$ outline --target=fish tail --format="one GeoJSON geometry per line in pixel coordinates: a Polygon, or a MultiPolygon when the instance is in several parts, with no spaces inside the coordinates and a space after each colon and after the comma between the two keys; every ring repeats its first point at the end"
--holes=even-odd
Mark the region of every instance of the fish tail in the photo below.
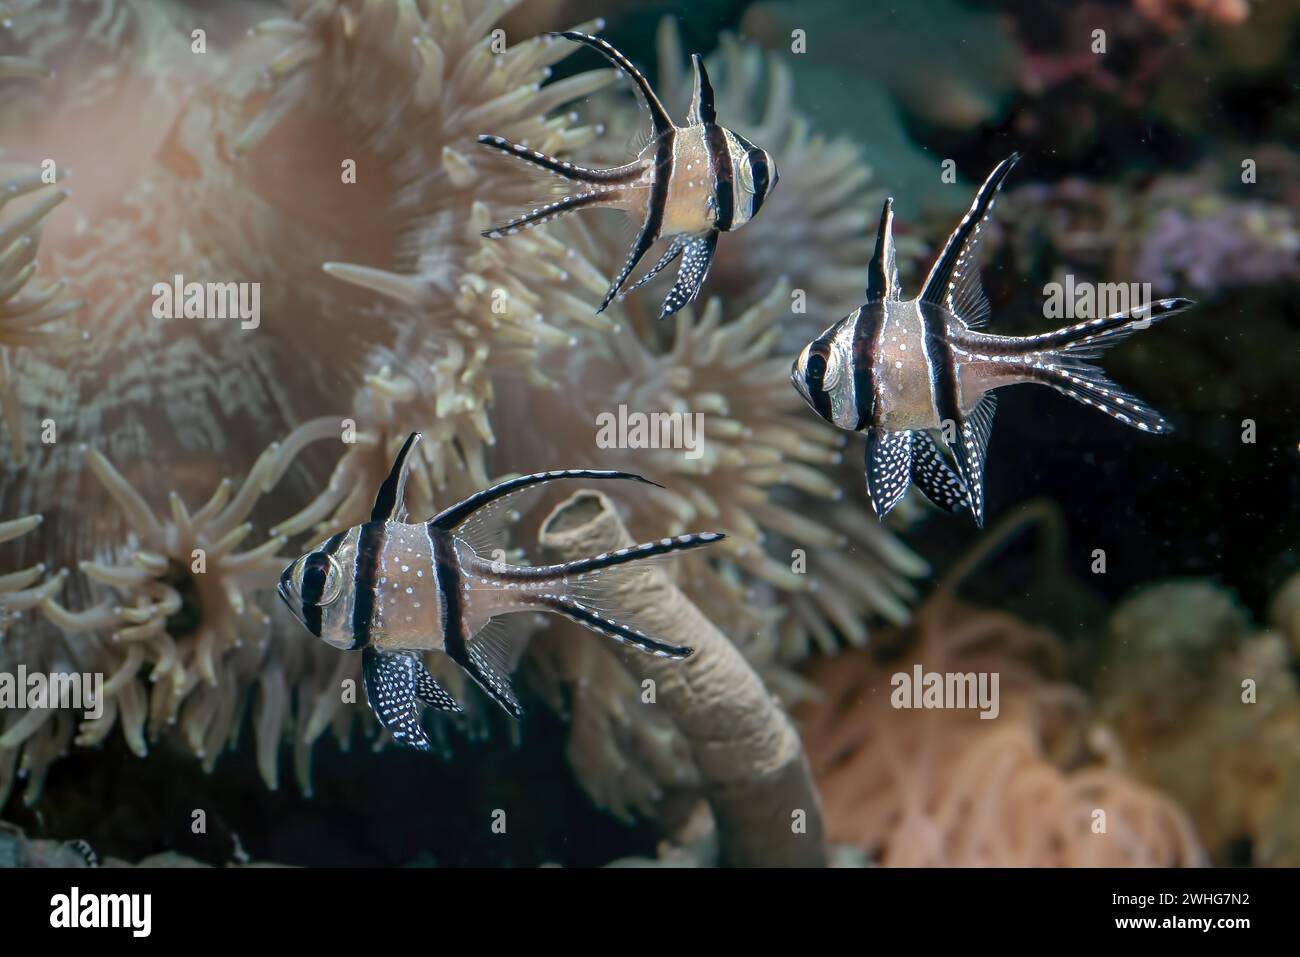
{"type": "Polygon", "coordinates": [[[579,599],[560,595],[545,595],[540,599],[544,607],[590,629],[622,643],[629,644],[644,652],[666,658],[685,658],[693,654],[695,649],[685,646],[679,646],[660,641],[627,624],[622,622],[579,599]]]}
{"type": "Polygon", "coordinates": [[[695,533],[623,548],[593,557],[536,570],[559,579],[556,593],[540,596],[541,606],[599,633],[658,657],[683,658],[693,653],[693,649],[668,643],[652,637],[639,627],[625,597],[629,586],[644,572],[645,562],[715,543],[726,536],[719,533],[695,533]]]}
{"type": "Polygon", "coordinates": [[[1080,360],[1077,356],[1064,351],[1035,367],[1030,377],[1083,404],[1094,407],[1122,423],[1143,431],[1162,434],[1172,432],[1174,428],[1159,412],[1115,383],[1099,368],[1080,360]]]}
{"type": "Polygon", "coordinates": [[[485,231],[482,236],[493,239],[497,239],[514,233],[521,229],[532,228],[579,209],[593,207],[607,203],[616,198],[616,194],[607,192],[588,193],[565,197],[561,200],[534,208],[530,213],[485,231]]]}
{"type": "Polygon", "coordinates": [[[1182,298],[1165,298],[1138,307],[1034,336],[1017,337],[1016,345],[1032,351],[1053,351],[1079,359],[1095,358],[1108,348],[1124,340],[1132,334],[1179,313],[1194,305],[1193,301],[1182,298]]]}
{"type": "Polygon", "coordinates": [[[605,170],[583,167],[509,141],[501,137],[488,135],[479,135],[478,142],[487,148],[494,149],[572,181],[606,185],[620,183],[631,179],[642,171],[639,164],[605,170]]]}

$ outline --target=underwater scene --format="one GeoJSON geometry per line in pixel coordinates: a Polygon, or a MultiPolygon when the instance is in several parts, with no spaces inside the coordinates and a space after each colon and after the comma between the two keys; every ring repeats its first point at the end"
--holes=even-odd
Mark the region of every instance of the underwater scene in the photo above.
{"type": "Polygon", "coordinates": [[[0,867],[1299,867],[1300,832],[1300,0],[0,0],[0,867]]]}

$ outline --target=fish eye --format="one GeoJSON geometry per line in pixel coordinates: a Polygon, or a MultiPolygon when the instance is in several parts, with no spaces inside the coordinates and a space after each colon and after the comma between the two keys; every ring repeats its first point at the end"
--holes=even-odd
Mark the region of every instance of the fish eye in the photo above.
{"type": "Polygon", "coordinates": [[[747,157],[744,162],[738,164],[738,169],[740,184],[743,190],[748,193],[754,193],[754,184],[752,163],[747,157]]]}
{"type": "Polygon", "coordinates": [[[325,588],[318,604],[323,606],[334,603],[341,596],[343,583],[343,572],[337,561],[332,555],[327,555],[328,569],[326,575],[325,588]]]}
{"type": "Polygon", "coordinates": [[[312,605],[323,607],[334,603],[341,596],[344,579],[342,569],[333,555],[318,551],[310,554],[304,559],[297,590],[302,599],[312,605]]]}
{"type": "Polygon", "coordinates": [[[826,371],[826,362],[823,356],[817,353],[812,353],[809,357],[807,364],[807,375],[810,380],[819,381],[823,379],[826,371]]]}

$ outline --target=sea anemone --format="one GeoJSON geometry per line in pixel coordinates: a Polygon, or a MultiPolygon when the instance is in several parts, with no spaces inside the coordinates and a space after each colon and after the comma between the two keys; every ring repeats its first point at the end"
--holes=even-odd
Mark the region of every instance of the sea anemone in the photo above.
{"type": "MultiPolygon", "coordinates": [[[[169,5],[110,3],[93,48],[110,51],[112,83],[141,84],[159,109],[127,155],[96,165],[86,143],[54,125],[5,119],[4,134],[94,174],[74,198],[75,227],[47,239],[42,253],[87,302],[81,321],[93,339],[40,361],[23,352],[24,406],[51,410],[61,441],[35,447],[26,473],[0,472],[0,498],[9,514],[45,513],[39,552],[49,566],[74,565],[27,634],[32,659],[61,656],[107,674],[106,717],[82,726],[76,740],[95,745],[118,726],[137,754],[172,726],[209,769],[236,733],[251,699],[259,771],[275,787],[281,744],[291,738],[298,781],[308,790],[312,742],[331,729],[346,743],[358,710],[344,702],[339,686],[357,680],[356,661],[313,640],[268,600],[291,540],[363,521],[396,444],[411,430],[427,436],[407,488],[409,513],[420,518],[505,474],[557,467],[630,467],[670,487],[627,502],[633,531],[656,538],[689,525],[727,529],[732,551],[681,568],[690,598],[725,631],[784,700],[803,689],[786,667],[818,645],[864,641],[871,616],[904,619],[922,563],[839,491],[839,438],[799,407],[779,340],[791,316],[791,289],[770,272],[771,248],[723,267],[715,299],[658,330],[630,299],[595,317],[615,252],[583,222],[559,223],[495,244],[480,235],[502,209],[533,199],[533,184],[474,145],[485,131],[564,156],[597,144],[597,128],[558,108],[603,89],[615,75],[604,69],[545,84],[551,65],[573,51],[571,43],[539,38],[508,45],[492,30],[511,2],[294,0],[285,16],[259,23],[241,44],[228,31],[266,12],[258,3],[209,20],[209,59],[158,49],[177,11],[169,5]],[[596,448],[594,416],[626,404],[642,411],[700,411],[707,417],[702,456],[596,448]],[[260,283],[263,314],[257,327],[157,316],[152,289],[174,278],[260,283]],[[825,555],[833,568],[806,567],[797,553],[825,555]]],[[[623,813],[647,813],[680,743],[654,719],[609,743],[627,681],[616,661],[591,643],[543,639],[525,664],[551,702],[584,687],[590,698],[575,703],[571,753],[586,786],[623,813]],[[642,786],[604,787],[628,767],[621,755],[660,749],[642,786]]],[[[720,97],[771,137],[793,182],[788,220],[848,181],[852,192],[866,179],[848,144],[813,137],[793,112],[779,66],[765,111],[743,109],[759,72],[759,55],[729,40],[720,97]]],[[[868,259],[864,217],[806,215],[797,241],[808,251],[810,310],[844,293],[851,308],[847,260],[868,259]]],[[[60,117],[60,95],[88,88],[77,68],[88,41],[63,28],[88,9],[70,0],[49,51],[62,79],[45,112],[60,117]]],[[[39,765],[71,742],[76,727],[65,714],[43,724],[48,744],[26,746],[39,765]]],[[[14,33],[33,45],[46,35],[27,26],[14,33]]],[[[469,732],[485,724],[471,697],[469,732]]],[[[444,667],[436,673],[459,687],[465,679],[444,667]]],[[[117,101],[96,101],[103,124],[117,101]]]]}
{"type": "MultiPolygon", "coordinates": [[[[30,804],[38,798],[48,763],[66,748],[71,738],[73,723],[70,716],[51,709],[28,709],[19,707],[0,709],[0,805],[5,803],[14,783],[16,767],[29,778],[26,798],[30,804]]],[[[33,670],[49,670],[51,647],[47,644],[27,640],[34,619],[43,603],[51,597],[62,584],[62,575],[47,577],[47,565],[40,563],[0,576],[0,640],[6,652],[33,670]]],[[[40,514],[0,522],[0,543],[11,541],[36,530],[43,523],[40,514]]]]}
{"type": "Polygon", "coordinates": [[[1136,782],[1114,766],[1080,759],[1088,728],[1082,692],[1055,679],[1062,656],[1054,638],[1003,613],[973,609],[941,594],[919,608],[915,623],[916,641],[885,661],[857,648],[813,663],[809,674],[823,698],[796,712],[822,796],[831,840],[861,847],[882,864],[896,866],[1189,866],[1203,861],[1199,843],[1187,815],[1169,798],[1136,782]],[[895,673],[911,675],[915,664],[928,673],[999,675],[999,709],[994,720],[984,720],[977,709],[908,710],[892,706],[895,673]]]}
{"type": "Polygon", "coordinates": [[[60,321],[82,305],[80,301],[61,297],[67,283],[60,280],[38,289],[31,281],[37,269],[36,258],[42,224],[51,213],[67,196],[67,192],[44,190],[49,178],[41,171],[14,176],[0,183],[0,218],[4,214],[6,205],[19,197],[35,194],[35,200],[13,216],[0,219],[0,407],[8,430],[14,465],[22,466],[26,461],[23,407],[14,368],[13,351],[22,347],[50,348],[69,341],[67,332],[60,321]]]}

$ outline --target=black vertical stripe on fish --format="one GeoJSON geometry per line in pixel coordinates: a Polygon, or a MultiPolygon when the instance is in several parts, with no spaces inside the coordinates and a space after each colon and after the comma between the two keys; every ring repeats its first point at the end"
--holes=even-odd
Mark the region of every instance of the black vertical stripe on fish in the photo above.
{"type": "Polygon", "coordinates": [[[675,131],[670,127],[661,133],[657,149],[654,175],[652,181],[646,219],[626,262],[611,285],[596,312],[602,313],[618,293],[643,257],[659,238],[667,204],[674,162],[675,131]]]}
{"type": "Polygon", "coordinates": [[[875,373],[876,352],[880,329],[885,319],[885,305],[883,301],[876,301],[858,308],[853,325],[852,362],[855,406],[858,419],[855,432],[873,425],[876,412],[880,404],[878,396],[878,377],[875,373]]]}
{"type": "Polygon", "coordinates": [[[447,654],[459,663],[468,658],[464,635],[461,586],[462,582],[459,566],[459,561],[451,533],[430,523],[426,523],[426,532],[432,544],[435,578],[441,601],[441,622],[447,654]]]}
{"type": "MultiPolygon", "coordinates": [[[[346,531],[337,534],[329,539],[320,550],[309,555],[304,561],[304,570],[301,594],[301,604],[304,622],[309,631],[316,637],[321,637],[322,621],[322,613],[320,602],[326,587],[330,565],[329,557],[335,554],[346,536],[346,531]]],[[[292,568],[292,564],[286,569],[281,581],[282,587],[292,568]]]]}
{"type": "Polygon", "coordinates": [[[731,228],[734,218],[734,168],[724,129],[716,124],[707,124],[705,128],[705,141],[710,163],[710,170],[713,184],[716,217],[715,228],[720,231],[727,231],[731,228]]]}
{"type": "Polygon", "coordinates": [[[372,521],[360,526],[357,545],[353,586],[353,598],[354,602],[352,626],[353,648],[362,648],[370,642],[372,621],[377,601],[378,571],[387,535],[387,523],[372,521]]]}
{"type": "Polygon", "coordinates": [[[551,37],[562,37],[588,46],[596,50],[608,59],[631,79],[641,93],[647,104],[655,132],[661,134],[672,131],[673,124],[665,108],[654,92],[646,78],[626,56],[606,41],[594,36],[575,31],[564,31],[547,34],[551,37]]]}
{"type": "Polygon", "coordinates": [[[969,450],[962,439],[966,427],[961,405],[960,386],[954,356],[948,341],[948,317],[942,307],[931,303],[917,302],[924,326],[923,348],[930,376],[930,393],[937,420],[941,425],[950,421],[955,428],[954,452],[958,473],[966,487],[969,504],[978,524],[982,524],[982,508],[976,507],[979,497],[976,485],[980,480],[979,476],[971,474],[969,450]]]}
{"type": "Polygon", "coordinates": [[[748,143],[747,147],[747,155],[752,171],[754,190],[752,198],[749,218],[753,219],[757,214],[765,199],[770,187],[770,172],[765,152],[748,143]]]}
{"type": "Polygon", "coordinates": [[[408,436],[394,460],[389,473],[378,492],[372,509],[371,522],[386,522],[394,520],[402,506],[406,474],[407,459],[413,447],[420,441],[421,435],[417,432],[412,432],[408,436]]]}
{"type": "Polygon", "coordinates": [[[431,522],[427,527],[434,546],[434,560],[439,593],[442,598],[444,648],[449,657],[464,669],[476,683],[514,717],[522,717],[522,710],[511,689],[508,677],[502,674],[485,655],[484,650],[467,641],[464,634],[464,620],[462,604],[462,578],[454,540],[450,531],[437,527],[431,522]]]}

